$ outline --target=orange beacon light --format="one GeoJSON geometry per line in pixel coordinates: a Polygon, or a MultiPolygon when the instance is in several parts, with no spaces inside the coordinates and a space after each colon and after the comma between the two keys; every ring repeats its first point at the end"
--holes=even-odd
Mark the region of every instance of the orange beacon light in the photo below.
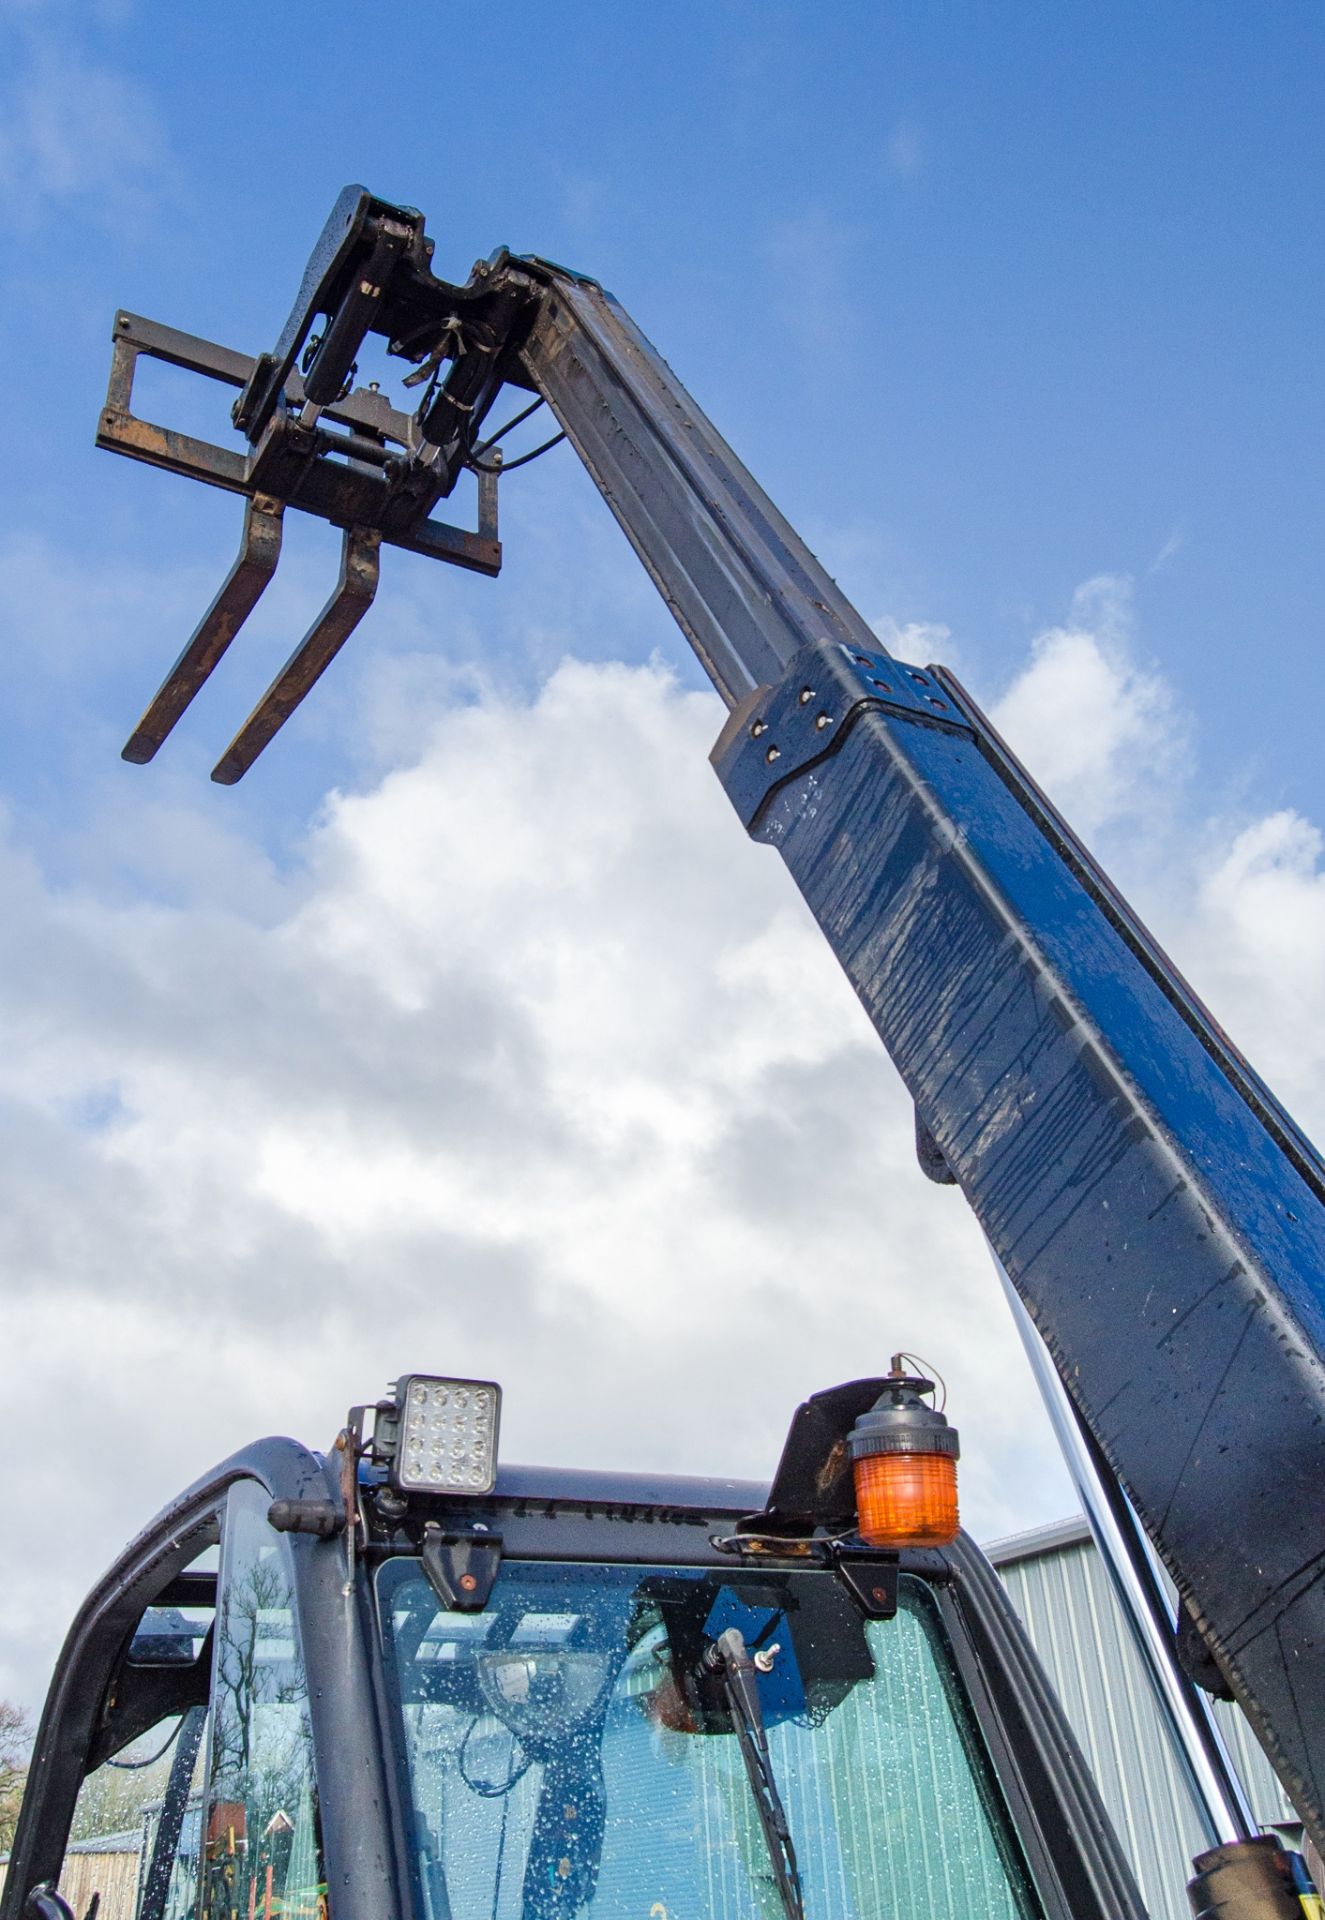
{"type": "Polygon", "coordinates": [[[884,1391],[848,1434],[847,1444],[852,1462],[860,1537],[870,1546],[885,1549],[946,1546],[954,1541],[959,1531],[956,1466],[960,1438],[943,1413],[923,1398],[934,1393],[934,1382],[919,1373],[907,1373],[904,1363],[912,1356],[894,1355],[884,1391]]]}

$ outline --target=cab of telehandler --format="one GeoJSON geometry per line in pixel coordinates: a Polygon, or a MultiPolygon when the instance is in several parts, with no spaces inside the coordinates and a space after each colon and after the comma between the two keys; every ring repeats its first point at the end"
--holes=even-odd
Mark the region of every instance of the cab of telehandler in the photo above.
{"type": "Polygon", "coordinates": [[[814,1396],[798,1412],[771,1488],[747,1482],[495,1466],[497,1390],[488,1384],[410,1376],[365,1442],[360,1409],[325,1457],[283,1438],[258,1442],[188,1490],[127,1548],[80,1610],[60,1659],[43,1717],[3,1897],[4,1920],[271,1920],[277,1915],[342,1920],[545,1920],[582,1914],[617,1920],[770,1920],[799,1914],[927,1919],[1142,1920],[1140,1898],[1077,1747],[997,1578],[964,1533],[930,1548],[877,1544],[889,1522],[854,1512],[852,1453],[884,1430],[908,1467],[913,1535],[916,1449],[947,1445],[913,1380],[895,1373],[814,1396]],[[444,1427],[437,1399],[470,1407],[444,1427]]]}

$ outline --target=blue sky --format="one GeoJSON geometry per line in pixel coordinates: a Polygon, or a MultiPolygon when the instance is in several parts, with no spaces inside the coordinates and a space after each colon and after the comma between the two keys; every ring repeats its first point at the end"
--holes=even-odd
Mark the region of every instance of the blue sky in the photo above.
{"type": "MultiPolygon", "coordinates": [[[[505,485],[503,577],[487,583],[388,551],[378,603],[314,698],[237,790],[212,787],[207,770],[327,592],[337,557],[328,529],[291,526],[277,586],[154,766],[127,768],[117,749],[230,562],[237,501],[92,449],[119,306],[254,352],[275,338],[320,225],[345,181],[424,208],[444,273],[503,243],[577,264],[612,287],[890,645],[958,668],[1309,1130],[1325,1129],[1325,880],[1322,876],[1322,243],[1325,20],[1316,6],[691,5],[446,8],[0,0],[0,199],[7,373],[0,685],[0,1286],[10,1338],[1,1386],[20,1429],[73,1388],[79,1409],[14,1496],[20,1530],[78,1475],[88,1519],[33,1582],[0,1593],[0,1693],[34,1694],[58,1627],[101,1560],[177,1485],[264,1426],[319,1438],[403,1365],[506,1380],[506,1436],[524,1457],[766,1472],[797,1398],[904,1344],[943,1366],[964,1437],[967,1513],[984,1536],[1063,1511],[1068,1500],[970,1219],[915,1170],[906,1101],[773,860],[744,843],[704,761],[722,716],[610,518],[565,447],[505,485]],[[739,1335],[760,1388],[732,1406],[720,1356],[739,1335]],[[111,1463],[89,1439],[127,1424],[145,1444],[111,1463]]],[[[223,431],[224,409],[162,378],[159,416],[223,431]]]]}
{"type": "MultiPolygon", "coordinates": [[[[331,4],[207,9],[10,3],[10,89],[37,81],[68,157],[26,151],[21,112],[7,135],[8,313],[13,500],[9,521],[114,569],[151,555],[223,565],[235,506],[91,451],[110,314],[121,303],[254,350],[277,331],[306,250],[346,179],[425,208],[443,261],[458,273],[500,241],[578,263],[613,286],[865,610],[948,625],[976,685],[995,689],[1082,579],[1103,571],[1133,576],[1143,639],[1196,715],[1213,764],[1252,761],[1267,789],[1308,807],[1319,797],[1313,696],[1323,600],[1320,341],[1325,22],[1313,6],[668,6],[434,10],[383,29],[371,8],[331,4]]],[[[85,662],[96,709],[127,715],[178,637],[163,612],[138,655],[85,662]]],[[[83,711],[48,714],[43,751],[10,744],[37,783],[90,758],[83,711]]],[[[298,806],[343,747],[265,781],[298,806]]],[[[508,582],[465,595],[475,609],[530,584],[514,527],[508,582]]],[[[674,646],[660,615],[639,620],[636,647],[674,646]]],[[[419,580],[444,625],[457,583],[419,580]]]]}

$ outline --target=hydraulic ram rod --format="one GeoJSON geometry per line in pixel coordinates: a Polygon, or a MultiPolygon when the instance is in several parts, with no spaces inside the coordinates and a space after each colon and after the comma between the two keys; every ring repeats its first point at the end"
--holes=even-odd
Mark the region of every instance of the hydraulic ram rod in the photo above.
{"type": "Polygon", "coordinates": [[[950,1176],[961,1186],[1045,1342],[1081,1416],[1122,1484],[1317,1843],[1325,1846],[1325,1551],[1325,1173],[1315,1152],[1217,1028],[1141,924],[950,675],[893,661],[614,301],[588,282],[525,262],[548,286],[522,354],[522,372],[549,403],[732,712],[713,760],[749,832],[779,850],[895,1062],[950,1176]]]}

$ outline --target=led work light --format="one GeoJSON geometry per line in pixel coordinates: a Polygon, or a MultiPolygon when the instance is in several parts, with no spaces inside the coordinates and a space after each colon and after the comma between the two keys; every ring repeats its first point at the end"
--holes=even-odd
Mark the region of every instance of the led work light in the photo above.
{"type": "Polygon", "coordinates": [[[395,1388],[394,1441],[383,1433],[380,1419],[377,1436],[391,1446],[390,1479],[398,1491],[480,1495],[490,1493],[495,1487],[501,1392],[495,1382],[416,1375],[402,1376],[395,1388]]]}

